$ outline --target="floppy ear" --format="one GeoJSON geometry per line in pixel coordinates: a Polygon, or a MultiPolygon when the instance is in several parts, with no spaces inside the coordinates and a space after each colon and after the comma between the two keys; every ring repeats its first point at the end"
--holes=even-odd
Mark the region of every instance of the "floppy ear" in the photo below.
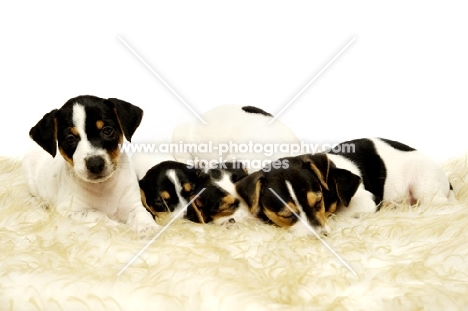
{"type": "Polygon", "coordinates": [[[329,159],[327,155],[323,153],[313,154],[314,155],[308,154],[299,156],[303,163],[315,173],[319,180],[321,184],[325,189],[329,190],[328,183],[330,168],[331,164],[329,159]]]}
{"type": "Polygon", "coordinates": [[[57,149],[57,126],[55,116],[58,110],[55,109],[44,115],[42,119],[33,127],[30,129],[29,136],[37,143],[46,151],[54,157],[55,157],[57,149]]]}
{"type": "MultiPolygon", "coordinates": [[[[203,215],[202,211],[201,211],[204,206],[203,202],[202,201],[198,196],[191,204],[191,205],[196,216],[199,222],[199,223],[204,224],[206,223],[204,218],[203,215]]],[[[191,220],[195,221],[194,219],[191,220]]]]}
{"type": "Polygon", "coordinates": [[[131,141],[131,138],[138,127],[139,126],[143,116],[143,110],[136,106],[129,103],[116,98],[110,98],[107,100],[114,105],[114,110],[116,114],[122,131],[125,137],[129,141],[131,141]]]}
{"type": "Polygon", "coordinates": [[[262,188],[264,178],[264,174],[262,170],[261,170],[248,175],[236,183],[235,186],[237,192],[240,196],[247,204],[250,210],[253,215],[257,215],[260,209],[259,203],[261,190],[262,188]]]}
{"type": "Polygon", "coordinates": [[[336,192],[338,197],[343,205],[347,207],[351,199],[356,192],[362,180],[360,177],[354,174],[349,171],[344,169],[334,168],[330,174],[330,179],[333,179],[336,188],[336,192]]]}

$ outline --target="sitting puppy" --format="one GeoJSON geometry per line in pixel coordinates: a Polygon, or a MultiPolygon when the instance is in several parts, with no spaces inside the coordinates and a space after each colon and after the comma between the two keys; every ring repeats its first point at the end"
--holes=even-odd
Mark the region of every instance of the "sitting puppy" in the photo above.
{"type": "Polygon", "coordinates": [[[37,147],[28,152],[24,157],[23,166],[24,175],[31,194],[45,200],[56,207],[58,211],[66,213],[70,216],[95,221],[107,217],[114,220],[126,223],[138,232],[159,228],[142,204],[136,175],[126,154],[120,152],[119,146],[125,137],[129,141],[140,123],[143,115],[143,110],[129,103],[115,98],[104,99],[93,96],[79,96],[68,101],[59,109],[55,109],[45,115],[30,131],[30,136],[42,149],[37,147]],[[61,156],[57,156],[57,145],[61,156]]]}
{"type": "Polygon", "coordinates": [[[233,163],[228,163],[206,170],[199,169],[176,161],[163,161],[148,170],[143,178],[139,182],[142,194],[142,202],[154,217],[165,217],[167,213],[176,214],[183,208],[187,207],[181,216],[197,223],[208,223],[223,224],[239,222],[249,215],[246,205],[234,195],[234,183],[248,175],[243,168],[235,167],[233,163]]]}
{"type": "Polygon", "coordinates": [[[281,145],[301,144],[299,140],[289,128],[278,120],[268,124],[274,116],[258,108],[250,106],[222,105],[211,110],[204,114],[203,118],[207,124],[203,124],[198,120],[178,125],[174,130],[172,140],[175,145],[181,143],[199,146],[211,144],[212,148],[195,148],[180,150],[174,153],[175,160],[188,164],[193,164],[197,165],[198,161],[207,161],[209,166],[215,163],[242,161],[246,160],[244,164],[249,172],[255,171],[262,168],[265,164],[278,158],[291,155],[291,153],[277,149],[269,148],[272,144],[281,145]]]}
{"type": "Polygon", "coordinates": [[[307,232],[292,211],[307,221],[319,231],[323,228],[327,231],[326,218],[329,213],[376,212],[382,202],[401,202],[406,201],[412,204],[419,202],[426,204],[430,202],[437,204],[446,203],[454,200],[452,188],[442,169],[432,161],[414,149],[398,142],[384,139],[372,138],[374,139],[359,139],[340,144],[335,150],[342,150],[326,154],[303,155],[281,159],[289,164],[287,168],[272,169],[268,172],[258,171],[241,180],[236,186],[238,193],[247,203],[252,213],[264,220],[299,233],[307,232]],[[282,200],[289,206],[285,206],[282,200]]]}

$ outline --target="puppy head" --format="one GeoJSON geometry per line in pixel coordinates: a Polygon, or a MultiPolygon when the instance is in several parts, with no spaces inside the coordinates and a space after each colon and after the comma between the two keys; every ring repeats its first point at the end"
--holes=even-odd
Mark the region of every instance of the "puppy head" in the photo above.
{"type": "Polygon", "coordinates": [[[57,151],[57,145],[61,155],[70,165],[77,176],[88,182],[101,182],[109,178],[116,169],[120,152],[119,147],[123,140],[123,135],[129,141],[140,123],[144,112],[139,108],[129,103],[115,98],[105,99],[93,96],[79,96],[68,101],[59,109],[55,109],[45,115],[29,132],[30,137],[55,158],[57,151]]]}
{"type": "Polygon", "coordinates": [[[298,216],[308,220],[309,224],[318,229],[326,226],[326,216],[336,210],[337,206],[341,204],[347,206],[360,183],[360,178],[346,170],[336,168],[329,160],[325,154],[299,156],[281,159],[283,161],[288,160],[289,166],[270,170],[269,172],[259,171],[249,175],[238,183],[237,189],[242,198],[246,201],[252,212],[265,221],[273,223],[281,227],[289,228],[299,222],[298,216]]]}
{"type": "MultiPolygon", "coordinates": [[[[199,184],[197,189],[206,188],[198,197],[196,197],[193,201],[187,212],[187,218],[195,222],[206,223],[212,222],[216,224],[220,224],[240,222],[245,218],[249,216],[248,208],[246,204],[240,200],[235,189],[235,183],[248,175],[245,169],[240,162],[223,162],[205,172],[210,177],[203,182],[199,184]]],[[[199,191],[194,191],[195,195],[199,191]]]]}
{"type": "Polygon", "coordinates": [[[151,168],[139,182],[141,191],[143,204],[154,217],[164,217],[169,213],[174,212],[187,205],[198,181],[201,177],[201,171],[195,168],[190,167],[182,163],[174,161],[164,161],[151,168]]]}

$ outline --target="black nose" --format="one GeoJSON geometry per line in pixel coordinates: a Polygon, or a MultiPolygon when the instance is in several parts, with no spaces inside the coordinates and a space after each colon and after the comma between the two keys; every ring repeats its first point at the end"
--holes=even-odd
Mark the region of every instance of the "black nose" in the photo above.
{"type": "Polygon", "coordinates": [[[228,222],[231,223],[236,223],[235,219],[231,218],[231,220],[230,218],[228,222]]]}
{"type": "Polygon", "coordinates": [[[105,163],[104,159],[100,156],[92,156],[86,159],[86,166],[89,172],[90,172],[94,174],[98,174],[102,173],[103,169],[104,169],[105,163]]]}

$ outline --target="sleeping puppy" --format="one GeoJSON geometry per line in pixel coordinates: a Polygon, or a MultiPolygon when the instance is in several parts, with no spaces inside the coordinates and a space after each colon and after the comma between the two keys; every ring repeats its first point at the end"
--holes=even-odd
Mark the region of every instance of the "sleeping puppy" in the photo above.
{"type": "Polygon", "coordinates": [[[120,153],[119,147],[124,137],[129,141],[140,123],[143,113],[141,109],[127,102],[113,98],[105,99],[93,96],[79,96],[68,101],[59,109],[55,109],[45,115],[30,131],[30,136],[38,145],[26,154],[23,161],[24,175],[31,194],[41,198],[56,207],[58,211],[75,218],[92,221],[103,219],[110,219],[125,223],[137,231],[155,230],[159,228],[141,202],[137,178],[129,159],[125,153],[120,153]]]}
{"type": "Polygon", "coordinates": [[[329,230],[325,220],[330,213],[345,213],[374,212],[379,210],[382,202],[405,202],[426,204],[430,202],[440,204],[455,200],[450,183],[441,168],[431,160],[414,149],[401,143],[385,139],[372,138],[355,140],[343,143],[334,148],[335,152],[284,158],[289,164],[288,168],[273,169],[268,172],[258,171],[241,180],[237,185],[237,191],[247,202],[251,211],[261,219],[292,230],[300,234],[307,233],[308,229],[299,222],[292,210],[317,230],[329,230]],[[276,194],[286,202],[289,208],[278,198],[276,194]]]}
{"type": "Polygon", "coordinates": [[[200,161],[207,161],[209,165],[217,163],[245,160],[246,168],[249,172],[259,170],[266,163],[291,154],[276,150],[256,149],[252,146],[263,147],[267,144],[285,145],[300,144],[299,140],[289,128],[278,120],[268,125],[273,117],[270,113],[266,112],[259,108],[251,106],[223,105],[209,111],[202,116],[207,124],[202,124],[198,119],[193,122],[180,124],[174,129],[172,141],[175,144],[187,144],[199,146],[211,146],[211,148],[189,148],[175,152],[174,156],[176,160],[188,164],[196,164],[200,161]]]}
{"type": "Polygon", "coordinates": [[[143,203],[154,217],[165,217],[168,213],[176,215],[181,209],[186,208],[180,215],[185,218],[198,223],[206,223],[225,224],[239,222],[249,215],[247,207],[241,200],[234,195],[234,183],[248,175],[244,169],[236,167],[231,163],[227,163],[205,170],[197,168],[175,161],[163,161],[148,170],[143,178],[139,181],[143,203]],[[192,204],[188,205],[191,200],[192,204]]]}

